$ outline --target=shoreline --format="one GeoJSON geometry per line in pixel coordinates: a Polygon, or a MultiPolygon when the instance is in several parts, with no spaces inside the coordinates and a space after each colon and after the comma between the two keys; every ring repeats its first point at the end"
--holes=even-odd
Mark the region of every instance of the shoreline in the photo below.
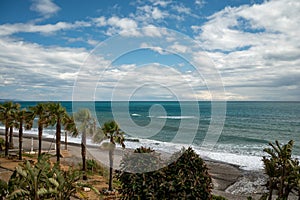
{"type": "MultiPolygon", "coordinates": [[[[245,170],[240,168],[240,166],[216,160],[212,160],[205,158],[203,158],[208,168],[214,184],[213,194],[223,196],[229,199],[235,200],[240,199],[247,199],[248,196],[251,196],[255,199],[259,199],[264,188],[260,185],[263,181],[262,177],[264,176],[263,171],[249,170],[245,170]]],[[[71,157],[62,158],[62,162],[72,166],[77,164],[81,162],[81,151],[80,144],[72,142],[68,143],[68,151],[71,157]]],[[[100,150],[101,147],[89,146],[87,153],[87,159],[95,159],[107,168],[109,160],[108,158],[108,154],[106,150],[100,150]]],[[[30,151],[31,147],[31,138],[33,138],[33,142],[34,150],[37,150],[38,144],[37,135],[28,134],[24,134],[23,141],[23,150],[27,150],[30,151]]],[[[55,139],[49,138],[43,138],[43,150],[47,151],[54,150],[55,139]]],[[[130,151],[131,149],[124,150],[118,147],[115,151],[115,165],[117,166],[120,161],[122,156],[126,150],[130,151]]],[[[14,145],[17,146],[18,144],[18,133],[14,132],[14,145]]],[[[0,128],[0,137],[4,138],[4,131],[0,128]]],[[[64,150],[64,141],[61,141],[61,150],[64,150]]]]}

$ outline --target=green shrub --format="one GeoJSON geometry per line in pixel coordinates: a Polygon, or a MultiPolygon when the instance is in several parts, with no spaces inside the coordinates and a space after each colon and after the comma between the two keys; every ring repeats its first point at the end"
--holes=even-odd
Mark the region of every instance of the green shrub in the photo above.
{"type": "Polygon", "coordinates": [[[4,151],[3,150],[5,147],[5,140],[2,138],[0,138],[0,151],[4,151]]]}
{"type": "Polygon", "coordinates": [[[171,158],[173,162],[168,166],[155,171],[143,173],[133,173],[125,172],[124,170],[135,172],[150,171],[151,167],[150,162],[158,166],[162,166],[163,163],[159,155],[149,148],[142,147],[135,150],[135,153],[140,153],[138,154],[129,154],[124,157],[121,163],[121,171],[117,172],[116,176],[120,182],[121,187],[120,187],[119,191],[122,195],[121,199],[198,199],[212,199],[211,191],[212,187],[212,181],[207,168],[204,162],[191,148],[183,149],[179,152],[175,153],[171,158]],[[146,153],[143,156],[139,155],[142,153],[146,153]]]}
{"type": "Polygon", "coordinates": [[[297,191],[300,199],[300,171],[299,160],[292,158],[292,151],[294,142],[292,140],[282,146],[281,147],[278,141],[275,141],[275,144],[269,142],[270,148],[265,148],[264,151],[269,155],[268,157],[264,156],[262,160],[263,160],[265,172],[268,176],[268,180],[266,185],[269,192],[265,197],[272,198],[273,191],[277,191],[278,199],[288,199],[289,194],[293,191],[297,191]]]}
{"type": "Polygon", "coordinates": [[[125,200],[138,199],[156,199],[157,195],[156,193],[159,188],[159,184],[161,178],[160,171],[152,171],[151,170],[151,166],[149,163],[159,164],[158,165],[162,164],[159,154],[155,153],[153,149],[141,147],[135,150],[133,154],[129,154],[125,155],[121,162],[121,171],[116,171],[116,176],[120,183],[119,191],[122,195],[121,199],[125,200]],[[134,173],[137,172],[141,172],[144,171],[151,171],[146,173],[134,173]]]}
{"type": "Polygon", "coordinates": [[[86,162],[88,172],[93,173],[100,173],[98,174],[103,175],[103,172],[104,170],[102,166],[98,164],[96,160],[92,159],[88,159],[86,162]]]}
{"type": "Polygon", "coordinates": [[[77,186],[76,182],[80,177],[80,172],[75,170],[70,169],[66,171],[61,170],[58,164],[51,166],[48,155],[43,155],[39,157],[37,164],[33,164],[26,160],[22,165],[18,166],[12,175],[9,181],[8,186],[9,196],[8,194],[8,199],[50,199],[48,198],[57,199],[70,199],[70,197],[76,193],[77,186]]]}
{"type": "Polygon", "coordinates": [[[8,186],[6,182],[0,179],[0,200],[3,200],[6,196],[8,193],[8,186]]]}
{"type": "Polygon", "coordinates": [[[163,169],[164,175],[166,177],[165,184],[160,189],[161,194],[158,195],[162,196],[166,199],[211,199],[212,181],[211,177],[208,172],[208,168],[202,159],[191,148],[186,149],[188,150],[183,149],[179,152],[175,153],[170,159],[175,161],[163,169]]]}
{"type": "MultiPolygon", "coordinates": [[[[222,196],[212,195],[212,199],[215,200],[228,200],[226,198],[222,196]]],[[[249,199],[247,198],[247,200],[251,200],[249,199]]]]}

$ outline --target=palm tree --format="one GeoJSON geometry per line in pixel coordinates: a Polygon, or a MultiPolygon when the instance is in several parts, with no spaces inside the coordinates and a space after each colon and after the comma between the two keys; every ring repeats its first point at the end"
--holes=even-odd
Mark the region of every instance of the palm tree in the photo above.
{"type": "Polygon", "coordinates": [[[75,122],[74,117],[67,115],[64,122],[65,138],[65,150],[67,150],[67,139],[68,133],[71,133],[71,135],[78,135],[78,130],[77,130],[75,122]]]}
{"type": "Polygon", "coordinates": [[[79,131],[80,132],[82,133],[81,150],[82,158],[82,163],[83,179],[85,180],[87,179],[86,172],[86,135],[95,131],[94,121],[95,121],[91,114],[90,110],[88,109],[83,109],[79,110],[74,114],[74,118],[76,123],[78,132],[74,135],[73,133],[73,136],[77,136],[79,131]]]}
{"type": "MultiPolygon", "coordinates": [[[[13,127],[14,119],[13,117],[9,128],[9,149],[13,149],[14,148],[13,137],[13,127]]],[[[14,112],[16,111],[13,111],[12,115],[14,115],[14,112]]]]}
{"type": "Polygon", "coordinates": [[[49,108],[48,110],[49,103],[40,103],[33,107],[30,107],[30,110],[34,113],[34,117],[38,117],[38,139],[39,143],[38,152],[38,156],[42,155],[41,154],[42,146],[42,141],[43,129],[50,125],[49,112],[49,108]]]}
{"type": "Polygon", "coordinates": [[[120,129],[118,125],[115,121],[111,121],[104,123],[104,124],[102,128],[103,132],[108,139],[109,139],[111,144],[111,148],[109,148],[109,161],[110,165],[109,184],[109,190],[111,191],[113,190],[112,186],[112,182],[113,164],[113,155],[116,143],[120,144],[123,148],[125,148],[123,132],[120,129]]]}
{"type": "Polygon", "coordinates": [[[14,110],[16,110],[18,106],[18,104],[14,104],[13,102],[6,102],[2,104],[0,104],[0,121],[2,121],[5,126],[5,156],[8,156],[9,142],[8,133],[9,135],[9,127],[12,125],[13,121],[13,114],[14,110]]]}
{"type": "Polygon", "coordinates": [[[23,127],[24,125],[25,129],[31,129],[33,124],[34,114],[35,113],[25,110],[27,109],[21,109],[23,110],[18,110],[15,114],[15,118],[16,120],[15,125],[18,130],[19,128],[19,160],[22,160],[22,153],[23,135],[23,127]]]}
{"type": "Polygon", "coordinates": [[[51,125],[56,125],[56,150],[57,162],[60,162],[60,152],[61,134],[61,127],[64,123],[64,122],[68,115],[65,108],[59,103],[50,103],[48,109],[49,107],[50,121],[51,125]]]}
{"type": "Polygon", "coordinates": [[[272,199],[273,190],[278,190],[278,199],[288,199],[289,194],[293,189],[296,177],[294,176],[295,168],[299,165],[298,161],[292,158],[292,151],[294,142],[291,140],[286,144],[281,147],[279,143],[276,139],[275,144],[269,143],[272,148],[265,148],[264,150],[270,157],[263,156],[263,162],[265,166],[265,173],[269,176],[268,185],[267,185],[269,190],[268,199],[272,199]]]}

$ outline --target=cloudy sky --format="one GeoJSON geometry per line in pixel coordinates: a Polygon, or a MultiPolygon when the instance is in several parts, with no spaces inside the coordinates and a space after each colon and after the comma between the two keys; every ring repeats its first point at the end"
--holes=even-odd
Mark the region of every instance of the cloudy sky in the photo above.
{"type": "Polygon", "coordinates": [[[135,1],[111,0],[68,1],[38,0],[1,0],[0,8],[0,99],[35,100],[159,100],[208,100],[215,99],[238,100],[300,100],[300,0],[272,0],[268,1],[256,0],[189,0],[185,1],[165,0],[139,0],[135,1]]]}

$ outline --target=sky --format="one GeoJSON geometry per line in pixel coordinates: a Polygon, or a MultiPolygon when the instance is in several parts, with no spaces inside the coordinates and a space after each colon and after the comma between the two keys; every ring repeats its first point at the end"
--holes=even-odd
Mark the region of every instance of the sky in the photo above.
{"type": "Polygon", "coordinates": [[[251,100],[300,101],[300,1],[294,0],[188,0],[184,1],[174,0],[138,0],[134,1],[118,0],[94,0],[84,1],[74,0],[70,1],[64,0],[0,0],[0,99],[43,101],[56,100],[222,100],[251,100]]]}

